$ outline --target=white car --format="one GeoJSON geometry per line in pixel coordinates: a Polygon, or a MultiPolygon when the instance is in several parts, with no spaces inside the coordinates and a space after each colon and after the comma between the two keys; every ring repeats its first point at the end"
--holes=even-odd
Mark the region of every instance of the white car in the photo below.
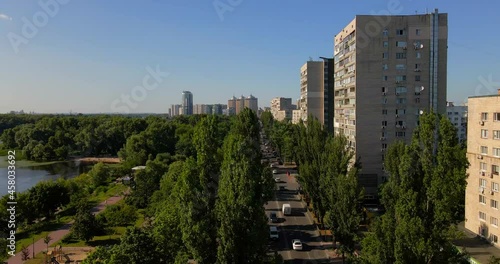
{"type": "Polygon", "coordinates": [[[280,183],[281,182],[280,178],[276,178],[274,179],[276,183],[280,183]]]}
{"type": "Polygon", "coordinates": [[[274,174],[278,174],[278,169],[277,171],[276,169],[271,172],[274,174]]]}
{"type": "Polygon", "coordinates": [[[294,239],[292,242],[293,250],[295,250],[299,251],[303,249],[303,247],[302,242],[298,239],[294,239]]]}

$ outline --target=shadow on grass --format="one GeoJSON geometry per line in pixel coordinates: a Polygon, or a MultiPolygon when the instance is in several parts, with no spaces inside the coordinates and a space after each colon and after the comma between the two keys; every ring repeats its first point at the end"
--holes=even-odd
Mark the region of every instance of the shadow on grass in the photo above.
{"type": "Polygon", "coordinates": [[[120,238],[109,238],[111,239],[106,239],[90,241],[87,243],[85,243],[89,246],[93,247],[102,246],[115,245],[120,244],[120,238]]]}
{"type": "Polygon", "coordinates": [[[17,234],[16,235],[16,239],[20,240],[23,239],[27,238],[34,235],[37,235],[43,232],[49,231],[53,231],[57,230],[62,227],[65,223],[61,223],[54,220],[53,220],[49,222],[42,222],[35,224],[31,225],[29,228],[25,229],[17,234]]]}

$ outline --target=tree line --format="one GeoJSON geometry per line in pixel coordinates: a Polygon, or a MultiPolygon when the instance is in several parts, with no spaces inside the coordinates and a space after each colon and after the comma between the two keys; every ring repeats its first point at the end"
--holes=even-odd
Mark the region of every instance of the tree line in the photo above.
{"type": "Polygon", "coordinates": [[[144,148],[144,153],[131,141],[127,142],[125,159],[125,163],[147,158],[145,169],[134,174],[135,187],[126,199],[126,203],[140,208],[144,208],[147,220],[143,228],[129,228],[122,237],[120,243],[108,249],[99,248],[87,258],[86,263],[186,263],[190,258],[202,263],[276,263],[274,257],[267,252],[268,230],[264,204],[273,197],[274,183],[270,169],[261,164],[259,121],[255,113],[247,109],[227,123],[223,117],[213,116],[202,117],[194,126],[191,133],[186,134],[186,145],[176,144],[178,148],[172,153],[161,146],[166,138],[157,138],[159,132],[168,131],[162,128],[144,134],[146,145],[151,141],[150,148],[144,148]]]}

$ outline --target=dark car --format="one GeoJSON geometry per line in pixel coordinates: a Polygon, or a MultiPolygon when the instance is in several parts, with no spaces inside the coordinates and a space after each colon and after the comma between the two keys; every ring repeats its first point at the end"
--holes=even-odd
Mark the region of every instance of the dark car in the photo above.
{"type": "Polygon", "coordinates": [[[273,223],[277,223],[278,221],[277,214],[275,212],[271,212],[270,214],[270,218],[269,216],[271,222],[273,223]]]}

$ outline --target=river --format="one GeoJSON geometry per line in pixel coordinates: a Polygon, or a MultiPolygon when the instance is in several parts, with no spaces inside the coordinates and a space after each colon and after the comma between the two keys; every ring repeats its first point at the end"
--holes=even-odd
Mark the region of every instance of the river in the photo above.
{"type": "MultiPolygon", "coordinates": [[[[36,163],[28,161],[17,161],[15,171],[16,179],[16,192],[23,192],[37,184],[38,182],[46,180],[54,180],[61,177],[67,179],[72,178],[89,171],[93,163],[85,163],[73,161],[56,162],[46,163],[36,163]]],[[[7,156],[0,156],[0,197],[8,193],[7,182],[8,169],[7,156]]]]}

